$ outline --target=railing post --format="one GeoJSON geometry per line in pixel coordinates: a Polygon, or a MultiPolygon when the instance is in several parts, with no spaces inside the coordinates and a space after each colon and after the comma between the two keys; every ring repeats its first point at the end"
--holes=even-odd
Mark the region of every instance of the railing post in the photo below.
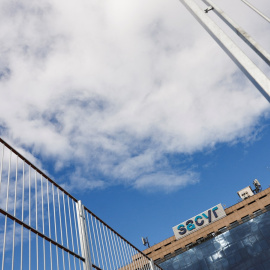
{"type": "Polygon", "coordinates": [[[155,266],[153,260],[151,258],[150,263],[150,268],[151,270],[155,270],[155,266]]]}
{"type": "Polygon", "coordinates": [[[76,204],[77,216],[78,222],[78,226],[80,241],[82,256],[83,257],[85,258],[84,266],[84,270],[92,270],[92,264],[88,236],[86,224],[85,213],[84,207],[81,202],[82,201],[78,201],[76,204]]]}

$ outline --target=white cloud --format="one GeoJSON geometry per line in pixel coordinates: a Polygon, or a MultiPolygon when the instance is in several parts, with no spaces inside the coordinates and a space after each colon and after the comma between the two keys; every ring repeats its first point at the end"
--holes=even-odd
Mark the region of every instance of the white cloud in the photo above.
{"type": "MultiPolygon", "coordinates": [[[[77,186],[78,180],[83,183],[82,188],[100,188],[108,185],[122,183],[139,188],[150,186],[163,187],[167,190],[196,182],[199,178],[196,173],[188,170],[180,176],[170,167],[170,160],[165,157],[166,153],[190,154],[214,146],[220,142],[232,142],[247,138],[254,132],[261,118],[268,114],[268,104],[258,92],[246,79],[237,68],[179,2],[155,0],[146,1],[109,1],[31,1],[25,0],[21,2],[15,1],[2,1],[0,21],[1,25],[0,38],[1,45],[0,68],[0,122],[2,134],[17,146],[29,149],[44,162],[49,159],[55,161],[55,169],[62,173],[71,163],[76,168],[69,176],[71,188],[77,186]]],[[[266,28],[252,22],[252,30],[270,44],[266,28]]],[[[250,16],[241,14],[241,20],[250,16]]],[[[231,3],[225,3],[228,10],[231,3]]]]}
{"type": "Polygon", "coordinates": [[[171,192],[183,187],[187,186],[185,185],[195,184],[199,182],[199,175],[193,172],[186,172],[183,174],[177,175],[173,175],[169,173],[145,175],[135,181],[135,187],[142,190],[152,192],[156,191],[171,192]]]}

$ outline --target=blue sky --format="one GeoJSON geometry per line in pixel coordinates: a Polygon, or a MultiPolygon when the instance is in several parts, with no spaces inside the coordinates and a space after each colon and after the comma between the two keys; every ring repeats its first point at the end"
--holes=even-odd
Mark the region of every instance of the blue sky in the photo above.
{"type": "MultiPolygon", "coordinates": [[[[221,202],[229,206],[237,202],[236,192],[258,178],[264,188],[268,187],[270,174],[268,153],[270,132],[269,123],[269,104],[245,77],[204,30],[178,1],[149,0],[129,1],[117,0],[108,2],[98,0],[84,1],[26,0],[21,2],[1,1],[0,60],[0,131],[3,138],[77,198],[82,200],[85,205],[138,247],[142,248],[140,236],[148,236],[152,245],[172,235],[173,226],[221,202]]],[[[218,3],[269,52],[269,24],[254,14],[241,2],[219,0],[218,3]]],[[[240,46],[262,70],[269,74],[269,68],[252,53],[243,43],[239,42],[240,46]]],[[[262,0],[255,4],[268,15],[270,11],[267,0],[262,0]]],[[[218,22],[225,31],[226,26],[218,22]]],[[[231,35],[235,41],[237,36],[231,35]]]]}

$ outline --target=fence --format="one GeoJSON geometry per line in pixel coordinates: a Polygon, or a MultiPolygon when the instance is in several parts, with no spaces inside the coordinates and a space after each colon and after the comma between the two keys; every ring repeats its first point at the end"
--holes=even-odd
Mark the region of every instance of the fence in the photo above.
{"type": "Polygon", "coordinates": [[[133,270],[162,269],[154,264],[152,260],[135,247],[83,205],[81,201],[75,198],[0,138],[0,253],[0,263],[1,270],[49,269],[66,270],[76,269],[85,270],[95,269],[99,270],[122,269],[133,270]]]}

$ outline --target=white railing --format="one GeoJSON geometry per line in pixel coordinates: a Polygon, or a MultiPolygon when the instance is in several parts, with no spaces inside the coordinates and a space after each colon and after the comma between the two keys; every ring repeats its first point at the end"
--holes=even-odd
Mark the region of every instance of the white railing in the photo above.
{"type": "Polygon", "coordinates": [[[50,269],[65,270],[112,269],[162,269],[157,266],[145,255],[84,206],[76,199],[0,138],[0,266],[0,270],[24,270],[39,269],[43,270],[50,269]]]}

